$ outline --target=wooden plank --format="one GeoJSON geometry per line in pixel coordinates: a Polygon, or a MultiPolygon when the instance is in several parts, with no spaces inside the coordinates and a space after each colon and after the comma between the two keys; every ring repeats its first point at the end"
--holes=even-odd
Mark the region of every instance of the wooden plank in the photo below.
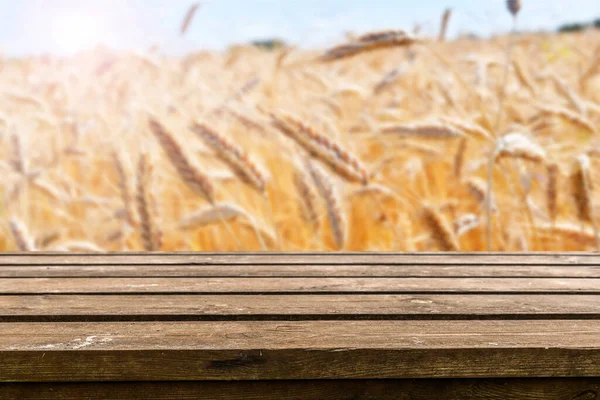
{"type": "Polygon", "coordinates": [[[428,265],[422,266],[406,265],[240,265],[124,265],[105,265],[59,266],[55,265],[39,266],[0,266],[0,278],[49,277],[223,277],[323,277],[327,276],[332,277],[496,277],[515,278],[519,277],[536,278],[552,277],[559,278],[600,278],[600,266],[555,266],[533,265],[489,266],[485,265],[471,266],[428,265]]]}
{"type": "Polygon", "coordinates": [[[6,253],[0,256],[0,265],[107,265],[114,264],[145,265],[149,264],[212,265],[284,265],[295,264],[348,265],[514,265],[600,265],[600,254],[589,253],[472,253],[333,253],[328,253],[135,253],[114,253],[92,254],[57,253],[6,253]]]}
{"type": "Polygon", "coordinates": [[[318,400],[361,400],[365,399],[392,400],[475,400],[488,399],[517,400],[596,400],[600,391],[600,378],[548,378],[544,379],[475,379],[365,380],[275,381],[197,382],[128,382],[90,383],[0,384],[0,399],[39,400],[70,399],[104,400],[109,399],[118,400],[133,399],[156,400],[208,399],[217,400],[318,400]]]}
{"type": "Polygon", "coordinates": [[[75,294],[126,293],[185,294],[220,293],[224,294],[281,293],[387,293],[391,294],[414,293],[547,293],[600,294],[600,279],[593,278],[577,279],[544,278],[534,279],[504,278],[293,278],[243,278],[50,278],[10,278],[0,279],[0,294],[75,294]]]}
{"type": "Polygon", "coordinates": [[[238,296],[234,295],[214,296],[166,296],[162,295],[150,296],[129,295],[115,296],[51,296],[0,296],[0,322],[87,321],[151,321],[194,320],[222,321],[233,320],[413,320],[484,319],[600,319],[600,296],[541,295],[537,296],[515,295],[357,295],[238,296]]]}
{"type": "Polygon", "coordinates": [[[469,378],[554,377],[600,377],[600,321],[381,321],[375,324],[371,321],[251,322],[155,322],[119,323],[0,323],[0,382],[64,382],[117,380],[124,381],[240,380],[469,378]]]}

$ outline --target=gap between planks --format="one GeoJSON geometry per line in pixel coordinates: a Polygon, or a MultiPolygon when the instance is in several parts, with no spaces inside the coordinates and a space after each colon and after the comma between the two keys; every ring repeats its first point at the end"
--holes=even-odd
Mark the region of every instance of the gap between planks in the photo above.
{"type": "Polygon", "coordinates": [[[203,399],[224,400],[304,400],[308,399],[329,400],[351,399],[356,400],[376,399],[381,400],[449,400],[453,399],[468,400],[494,399],[511,400],[562,400],[566,399],[581,400],[595,400],[600,390],[600,378],[531,378],[527,379],[459,379],[365,380],[249,381],[221,382],[109,382],[0,384],[0,398],[7,399],[52,400],[56,399],[119,400],[132,399],[157,400],[198,399],[201,392],[203,399]]]}

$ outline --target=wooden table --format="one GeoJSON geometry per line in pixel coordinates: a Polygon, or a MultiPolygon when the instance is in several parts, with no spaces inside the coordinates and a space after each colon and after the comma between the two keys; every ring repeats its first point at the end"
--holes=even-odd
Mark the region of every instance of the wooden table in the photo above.
{"type": "Polygon", "coordinates": [[[100,398],[199,399],[552,399],[591,400],[600,398],[600,256],[587,254],[479,255],[307,254],[303,255],[265,254],[88,255],[6,254],[0,258],[0,399],[100,398]]]}

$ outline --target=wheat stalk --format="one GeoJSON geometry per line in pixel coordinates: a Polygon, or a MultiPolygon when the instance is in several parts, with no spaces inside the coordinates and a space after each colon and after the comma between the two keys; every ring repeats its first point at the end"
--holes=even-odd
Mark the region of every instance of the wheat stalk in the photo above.
{"type": "Polygon", "coordinates": [[[188,187],[201,196],[207,201],[213,205],[215,201],[215,189],[208,176],[201,172],[191,163],[180,146],[175,139],[159,122],[154,119],[149,119],[150,128],[159,142],[163,150],[183,181],[188,187]]]}

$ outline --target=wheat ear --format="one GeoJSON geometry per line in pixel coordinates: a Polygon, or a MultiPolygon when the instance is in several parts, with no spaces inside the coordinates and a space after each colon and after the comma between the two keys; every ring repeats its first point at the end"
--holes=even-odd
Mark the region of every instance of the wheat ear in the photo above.
{"type": "Polygon", "coordinates": [[[449,22],[452,15],[452,10],[447,8],[443,14],[441,21],[440,31],[438,39],[441,42],[445,41],[446,39],[449,22]]]}
{"type": "Polygon", "coordinates": [[[461,130],[449,124],[434,122],[425,122],[423,123],[401,124],[392,124],[384,125],[380,130],[381,133],[386,134],[396,134],[404,136],[413,136],[421,138],[438,138],[442,139],[447,138],[465,137],[465,133],[461,130]]]}
{"type": "Polygon", "coordinates": [[[591,177],[590,161],[588,155],[580,155],[575,161],[573,171],[570,178],[572,194],[576,207],[578,219],[583,223],[588,221],[592,224],[597,241],[597,247],[600,251],[600,241],[598,235],[598,231],[597,224],[594,217],[592,194],[593,189],[591,177]]]}
{"type": "Polygon", "coordinates": [[[36,250],[35,245],[35,241],[30,235],[25,225],[21,221],[14,217],[12,217],[9,224],[11,233],[18,249],[22,251],[28,252],[36,250]]]}
{"type": "Polygon", "coordinates": [[[519,133],[510,133],[500,138],[497,143],[493,157],[495,161],[505,158],[510,158],[521,159],[537,163],[543,163],[546,159],[546,154],[545,150],[534,142],[528,137],[519,133]]]}
{"type": "Polygon", "coordinates": [[[142,154],[138,162],[137,171],[137,182],[136,199],[137,209],[140,219],[139,228],[144,250],[149,251],[159,251],[162,244],[162,233],[156,221],[157,213],[157,206],[154,198],[152,194],[152,173],[153,167],[147,154],[142,154]]]}
{"type": "Polygon", "coordinates": [[[452,226],[441,213],[439,210],[434,207],[426,204],[423,208],[423,213],[425,224],[431,233],[433,239],[438,247],[443,251],[459,251],[460,247],[452,226]]]}
{"type": "MultiPolygon", "coordinates": [[[[468,190],[471,195],[481,206],[487,204],[487,198],[488,198],[486,181],[477,177],[472,177],[467,179],[465,183],[468,190]]],[[[494,200],[492,197],[492,212],[497,211],[494,200]]]]}
{"type": "Polygon", "coordinates": [[[314,157],[326,163],[334,172],[350,182],[356,182],[366,185],[369,183],[369,173],[360,160],[351,153],[343,149],[340,145],[319,132],[314,128],[298,118],[288,114],[277,115],[274,113],[270,113],[273,125],[284,134],[292,139],[314,157]]]}
{"type": "Polygon", "coordinates": [[[572,196],[576,206],[577,214],[578,219],[582,222],[592,222],[593,218],[591,189],[592,190],[590,178],[590,163],[589,158],[585,155],[577,157],[575,161],[570,179],[572,196]]]}
{"type": "Polygon", "coordinates": [[[317,195],[310,182],[305,170],[301,168],[295,168],[293,181],[298,195],[299,208],[302,217],[311,227],[314,231],[318,231],[320,226],[319,215],[317,205],[317,195]]]}
{"type": "Polygon", "coordinates": [[[335,244],[338,250],[342,250],[345,245],[347,235],[346,228],[346,222],[341,205],[341,200],[334,184],[331,179],[318,165],[306,160],[305,165],[319,193],[325,202],[329,221],[335,244]]]}
{"type": "Polygon", "coordinates": [[[543,234],[549,235],[554,239],[571,240],[579,245],[592,246],[597,246],[597,237],[593,231],[588,228],[584,229],[574,224],[566,223],[555,223],[553,224],[544,224],[538,227],[538,230],[543,234]]]}
{"type": "Polygon", "coordinates": [[[135,226],[135,220],[134,215],[132,209],[132,199],[130,191],[128,178],[126,170],[122,159],[118,152],[114,151],[112,155],[113,161],[114,166],[117,173],[118,181],[118,185],[125,212],[125,219],[127,223],[131,226],[135,226]]]}
{"type": "Polygon", "coordinates": [[[547,178],[548,176],[546,191],[546,200],[548,212],[548,215],[552,223],[555,224],[558,210],[558,184],[560,171],[558,164],[551,164],[547,166],[547,178]]]}
{"type": "Polygon", "coordinates": [[[459,143],[454,158],[454,174],[457,179],[460,180],[462,176],[463,169],[464,163],[468,142],[466,138],[462,138],[459,143]]]}
{"type": "Polygon", "coordinates": [[[551,107],[545,106],[538,106],[540,116],[554,116],[566,121],[579,128],[591,134],[596,134],[597,130],[594,125],[594,123],[584,116],[565,108],[556,106],[551,107]]]}
{"type": "Polygon", "coordinates": [[[580,80],[580,85],[582,89],[585,89],[586,85],[589,80],[595,76],[600,73],[600,47],[598,47],[595,52],[595,56],[592,61],[588,68],[582,73],[580,80]]]}
{"type": "Polygon", "coordinates": [[[199,3],[195,3],[190,6],[190,7],[187,12],[181,25],[180,32],[181,35],[184,35],[187,31],[192,22],[193,18],[197,11],[200,5],[199,3]]]}
{"type": "Polygon", "coordinates": [[[327,62],[335,61],[355,56],[364,53],[387,48],[409,46],[418,42],[416,38],[403,31],[384,31],[380,32],[368,33],[358,37],[355,41],[337,46],[328,50],[318,58],[320,61],[327,62]]]}
{"type": "Polygon", "coordinates": [[[517,77],[521,85],[527,88],[534,97],[537,92],[533,80],[525,69],[523,65],[517,59],[513,59],[513,66],[517,77]]]}
{"type": "Polygon", "coordinates": [[[516,18],[516,17],[519,13],[522,7],[522,3],[521,0],[507,0],[507,8],[510,13],[516,18]]]}
{"type": "Polygon", "coordinates": [[[190,130],[202,139],[217,155],[219,159],[229,166],[239,179],[259,192],[264,194],[267,179],[265,175],[257,165],[256,163],[252,161],[246,152],[241,148],[209,127],[205,124],[197,122],[190,126],[190,130]]]}
{"type": "Polygon", "coordinates": [[[180,177],[188,187],[201,196],[211,204],[215,204],[215,189],[208,176],[201,172],[189,161],[180,145],[171,134],[159,122],[154,119],[149,119],[150,128],[157,139],[168,158],[177,171],[180,177]]]}

